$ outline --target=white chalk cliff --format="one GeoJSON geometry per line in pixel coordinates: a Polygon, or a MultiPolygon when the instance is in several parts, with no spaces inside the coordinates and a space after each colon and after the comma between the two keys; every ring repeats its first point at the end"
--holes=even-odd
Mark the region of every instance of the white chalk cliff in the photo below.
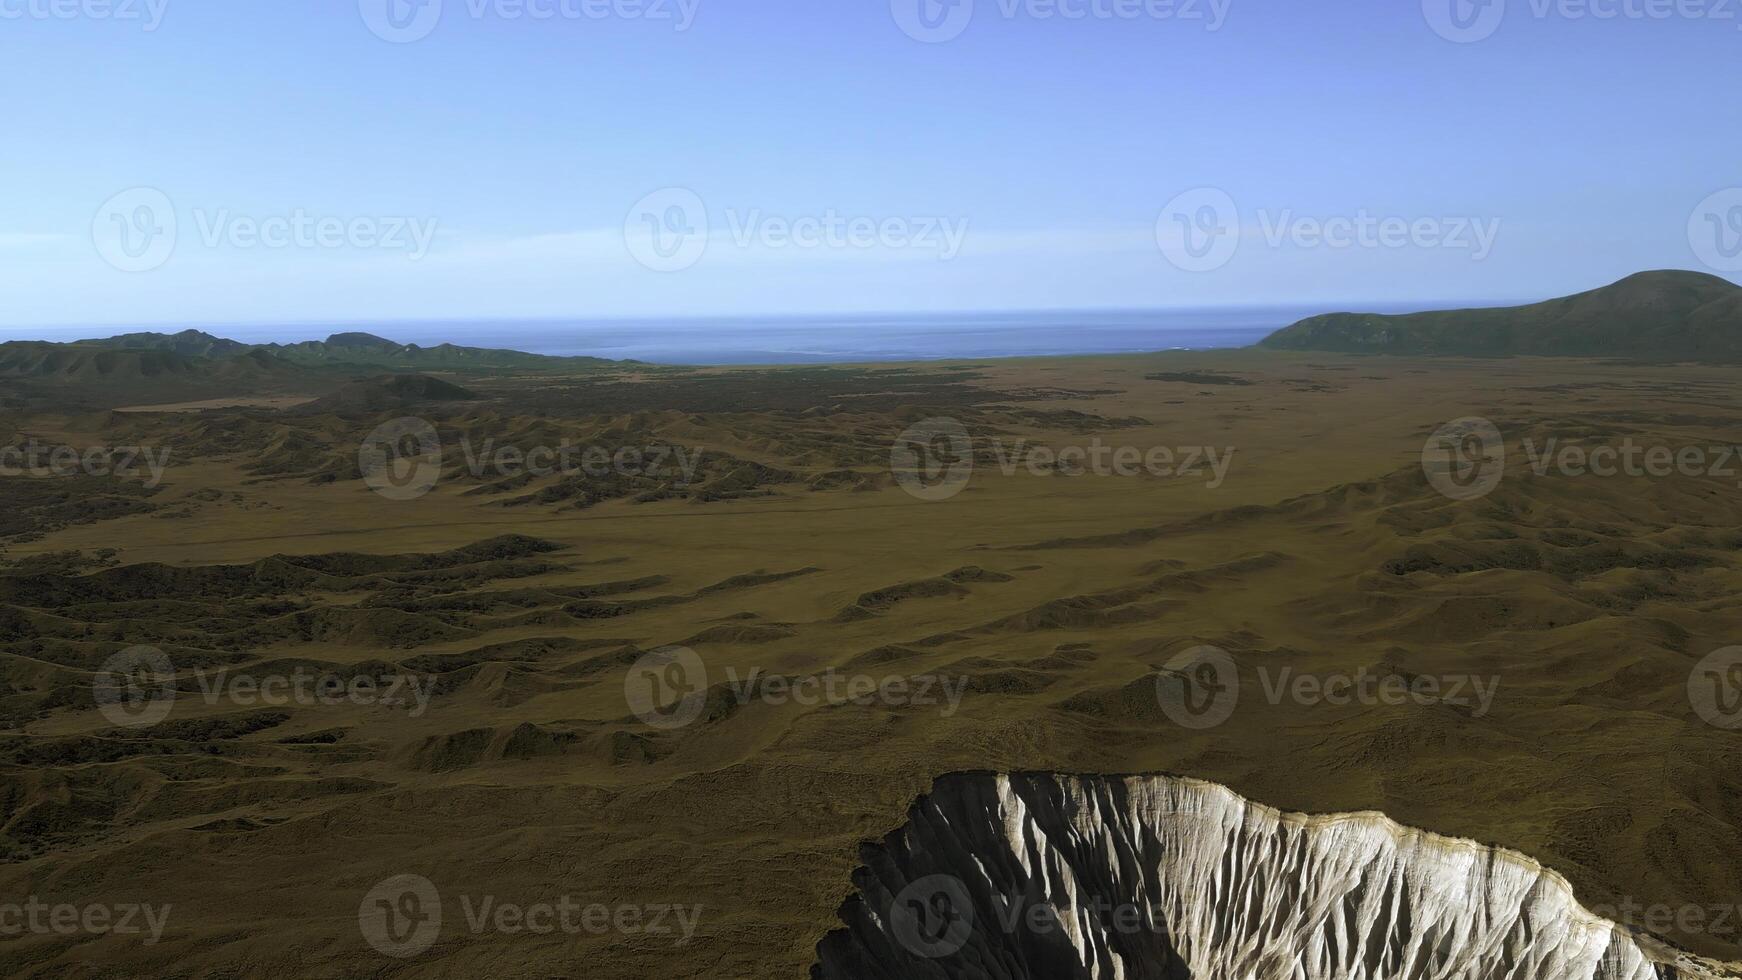
{"type": "Polygon", "coordinates": [[[1222,785],[1166,776],[1100,777],[984,774],[949,776],[914,806],[908,825],[864,853],[866,864],[854,877],[859,892],[840,909],[844,926],[818,944],[817,980],[1471,980],[1714,980],[1742,976],[1736,967],[1695,958],[1582,909],[1566,879],[1524,855],[1405,827],[1378,813],[1290,814],[1246,800],[1222,785]]]}

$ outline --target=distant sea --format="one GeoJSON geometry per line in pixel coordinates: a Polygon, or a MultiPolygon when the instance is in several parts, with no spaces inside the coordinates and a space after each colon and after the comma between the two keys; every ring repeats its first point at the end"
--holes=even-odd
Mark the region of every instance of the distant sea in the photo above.
{"type": "Polygon", "coordinates": [[[56,328],[35,331],[3,330],[0,338],[66,340],[106,336],[139,329],[173,332],[187,325],[246,343],[322,339],[333,332],[364,331],[398,342],[430,346],[442,343],[567,356],[579,355],[690,365],[776,364],[962,359],[1130,353],[1182,349],[1238,348],[1254,344],[1271,332],[1328,308],[1223,308],[1208,310],[968,313],[964,314],[787,316],[656,320],[468,320],[252,325],[194,324],[140,328],[56,328]]]}

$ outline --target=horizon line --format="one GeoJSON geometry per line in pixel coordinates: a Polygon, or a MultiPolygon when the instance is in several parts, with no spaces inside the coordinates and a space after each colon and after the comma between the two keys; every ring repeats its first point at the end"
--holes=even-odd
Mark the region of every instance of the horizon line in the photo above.
{"type": "Polygon", "coordinates": [[[256,329],[300,327],[330,329],[375,326],[497,323],[514,324],[632,325],[774,321],[811,321],[827,319],[910,320],[937,317],[969,318],[1024,315],[1117,314],[1166,314],[1318,309],[1323,313],[1415,311],[1479,309],[1538,302],[1541,298],[1492,298],[1483,300],[1354,301],[1340,307],[1335,304],[1300,302],[1163,306],[1083,306],[970,308],[903,311],[879,310],[699,314],[592,315],[588,314],[446,316],[442,317],[342,318],[200,321],[179,320],[45,324],[0,324],[0,332],[108,330],[112,331],[177,333],[191,330],[206,332],[225,328],[256,329]]]}

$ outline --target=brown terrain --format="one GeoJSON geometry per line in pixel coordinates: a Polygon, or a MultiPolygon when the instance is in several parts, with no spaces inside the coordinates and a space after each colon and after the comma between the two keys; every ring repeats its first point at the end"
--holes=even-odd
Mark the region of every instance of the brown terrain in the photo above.
{"type": "MultiPolygon", "coordinates": [[[[851,886],[861,843],[886,836],[939,776],[962,770],[1182,773],[1290,811],[1377,810],[1404,824],[1513,848],[1568,876],[1585,905],[1735,909],[1742,894],[1742,751],[1690,694],[1702,660],[1742,639],[1742,461],[1664,476],[1534,471],[1524,443],[1579,446],[1727,447],[1742,429],[1742,377],[1727,367],[1548,358],[1452,359],[1257,350],[858,368],[426,372],[439,384],[352,380],[313,391],[263,389],[245,403],[234,390],[86,387],[75,412],[37,382],[0,417],[0,444],[168,449],[163,481],[89,474],[0,476],[0,725],[0,902],[169,906],[161,938],[77,930],[0,936],[4,976],[665,978],[804,977],[851,886]],[[1297,675],[1472,676],[1495,682],[1488,705],[1467,694],[1398,704],[1330,704],[1268,694],[1284,667],[1297,675]],[[1505,437],[1505,476],[1486,496],[1452,500],[1430,482],[1422,447],[1448,421],[1488,418],[1505,437]],[[1193,729],[1165,710],[1155,679],[1180,653],[1206,644],[1227,652],[1240,672],[1239,702],[1222,724],[1193,729]],[[973,477],[956,493],[910,494],[892,472],[892,448],[911,425],[954,418],[972,439],[973,477]],[[426,949],[394,957],[369,942],[371,890],[399,875],[424,876],[440,892],[443,923],[426,949]],[[999,466],[1017,443],[1216,453],[1198,472],[1071,475],[1072,465],[999,466]],[[420,418],[440,437],[440,480],[423,496],[369,468],[358,447],[384,422],[420,418]],[[482,446],[555,447],[566,443],[663,463],[662,472],[536,476],[467,464],[482,446]],[[638,915],[639,927],[544,931],[468,921],[484,901],[532,906],[564,900],[638,915]],[[258,682],[299,676],[414,680],[397,695],[261,700],[258,682]],[[827,673],[903,683],[889,694],[798,703],[784,684],[827,673]],[[143,647],[171,665],[114,687],[114,657],[143,647]],[[673,479],[673,446],[695,467],[691,480],[673,479]],[[731,683],[759,671],[746,698],[731,683]]],[[[1742,921],[1629,922],[1706,956],[1742,959],[1742,921]]]]}

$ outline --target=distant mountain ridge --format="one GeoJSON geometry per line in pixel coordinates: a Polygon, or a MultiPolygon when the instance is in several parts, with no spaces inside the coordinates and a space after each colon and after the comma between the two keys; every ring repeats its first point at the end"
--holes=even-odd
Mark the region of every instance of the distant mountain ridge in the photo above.
{"type": "Polygon", "coordinates": [[[301,368],[264,350],[243,349],[241,353],[217,357],[185,353],[172,347],[153,348],[109,347],[85,344],[63,344],[35,341],[17,341],[0,344],[0,377],[25,378],[71,382],[100,382],[160,379],[226,379],[243,380],[273,376],[288,377],[303,373],[301,368]]]}
{"type": "Polygon", "coordinates": [[[363,332],[335,333],[323,341],[307,341],[288,344],[246,344],[190,328],[174,334],[142,332],[77,342],[63,346],[160,351],[195,357],[224,358],[260,351],[294,364],[312,366],[347,364],[406,369],[571,367],[623,363],[595,357],[557,357],[514,351],[442,344],[432,347],[404,344],[363,332]]]}
{"type": "Polygon", "coordinates": [[[143,332],[77,342],[19,341],[0,343],[0,404],[79,411],[143,404],[162,404],[244,396],[314,396],[327,406],[358,412],[372,407],[473,398],[468,390],[421,375],[427,372],[452,372],[479,377],[494,372],[600,373],[639,363],[587,357],[553,357],[521,352],[442,345],[425,348],[362,333],[338,333],[324,340],[287,344],[246,344],[193,329],[174,333],[143,332]],[[410,377],[401,383],[380,377],[385,371],[410,377]]]}
{"type": "Polygon", "coordinates": [[[1518,307],[1441,311],[1394,315],[1335,313],[1308,318],[1272,334],[1258,345],[1269,349],[1406,354],[1485,356],[1529,355],[1638,357],[1659,360],[1742,361],[1742,286],[1704,273],[1668,270],[1639,273],[1604,287],[1571,296],[1518,307]]]}

